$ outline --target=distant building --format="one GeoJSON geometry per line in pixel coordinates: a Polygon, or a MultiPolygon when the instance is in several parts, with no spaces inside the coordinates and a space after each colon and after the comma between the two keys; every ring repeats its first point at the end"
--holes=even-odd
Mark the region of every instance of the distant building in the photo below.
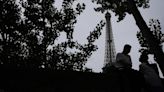
{"type": "Polygon", "coordinates": [[[104,67],[110,67],[111,66],[114,61],[115,63],[116,53],[115,48],[113,35],[111,21],[111,15],[108,11],[105,15],[106,21],[106,30],[105,45],[105,52],[104,63],[104,67]]]}

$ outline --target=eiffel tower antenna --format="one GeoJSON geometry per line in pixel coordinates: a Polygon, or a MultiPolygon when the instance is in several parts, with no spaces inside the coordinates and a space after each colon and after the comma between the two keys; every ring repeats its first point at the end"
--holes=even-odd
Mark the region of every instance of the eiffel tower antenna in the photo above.
{"type": "Polygon", "coordinates": [[[105,58],[104,63],[104,67],[107,66],[111,66],[114,61],[115,63],[116,54],[114,42],[112,29],[111,20],[111,15],[108,11],[105,15],[106,21],[106,30],[105,45],[105,56],[104,60],[105,58]]]}

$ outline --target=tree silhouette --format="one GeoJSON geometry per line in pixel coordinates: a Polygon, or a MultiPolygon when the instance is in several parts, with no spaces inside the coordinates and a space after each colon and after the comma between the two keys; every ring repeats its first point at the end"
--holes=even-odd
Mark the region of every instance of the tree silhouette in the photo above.
{"type": "MultiPolygon", "coordinates": [[[[158,19],[150,19],[149,24],[149,26],[150,30],[154,37],[155,39],[156,37],[157,41],[156,43],[158,43],[158,45],[162,47],[162,43],[164,42],[164,35],[161,31],[161,27],[160,23],[158,19]]],[[[149,52],[149,54],[153,54],[153,53],[150,49],[150,47],[146,40],[143,36],[143,35],[139,30],[137,33],[137,37],[142,48],[141,47],[140,52],[146,51],[145,50],[149,52]]]]}
{"type": "MultiPolygon", "coordinates": [[[[59,11],[54,5],[55,0],[22,0],[18,3],[16,3],[16,0],[7,0],[8,1],[13,2],[11,3],[7,3],[7,6],[6,4],[6,0],[4,0],[1,1],[2,5],[2,8],[6,8],[9,10],[5,13],[9,13],[9,14],[8,16],[4,15],[5,19],[1,18],[0,21],[3,25],[4,26],[1,25],[0,29],[2,37],[0,38],[2,43],[1,46],[2,48],[0,54],[0,55],[4,57],[0,59],[2,66],[6,63],[8,63],[16,66],[19,67],[36,68],[36,69],[40,68],[51,69],[58,70],[56,69],[65,70],[72,70],[83,71],[83,67],[87,61],[87,59],[91,56],[93,52],[97,50],[97,46],[92,43],[94,43],[96,39],[98,39],[101,34],[102,27],[106,24],[102,21],[100,21],[100,22],[87,38],[87,43],[83,44],[81,44],[74,40],[73,37],[74,28],[77,21],[77,17],[82,13],[85,8],[85,3],[81,3],[83,4],[77,3],[75,8],[73,8],[73,3],[74,5],[75,0],[63,0],[62,7],[59,11]],[[57,38],[60,37],[61,32],[65,33],[68,39],[64,42],[60,43],[57,44],[57,38]],[[17,37],[16,38],[12,40],[12,45],[5,42],[4,38],[3,40],[3,34],[4,34],[8,35],[4,37],[9,37],[11,33],[15,35],[11,36],[12,38],[17,37]],[[14,55],[9,51],[7,52],[8,49],[4,49],[9,45],[10,49],[14,50],[14,55]],[[69,52],[68,48],[72,50],[75,49],[78,51],[73,52],[69,52]],[[10,25],[13,25],[8,33],[6,33],[10,25]],[[11,16],[14,18],[9,19],[9,15],[15,15],[16,16],[11,16]],[[9,60],[9,57],[13,55],[13,59],[9,60]],[[6,21],[6,25],[2,23],[6,21]],[[7,7],[11,7],[11,10],[10,8],[8,9],[7,7]],[[17,49],[13,48],[17,46],[17,49]],[[15,59],[16,62],[12,61],[15,59]],[[13,7],[10,6],[15,6],[13,7]],[[11,20],[9,21],[6,20],[11,20]]],[[[1,14],[4,14],[2,9],[1,14]]],[[[10,38],[5,38],[8,39],[10,38]]]]}
{"type": "Polygon", "coordinates": [[[149,0],[91,0],[101,6],[95,9],[96,11],[100,11],[104,12],[106,10],[110,10],[114,12],[117,17],[118,15],[118,21],[123,20],[127,13],[130,14],[132,14],[136,22],[136,24],[139,28],[141,32],[143,35],[143,36],[149,45],[150,47],[150,49],[154,54],[156,58],[156,60],[160,67],[163,73],[164,73],[164,64],[163,59],[164,61],[164,55],[163,51],[161,47],[158,43],[154,43],[158,41],[158,39],[154,38],[154,37],[147,25],[139,11],[137,7],[139,7],[148,8],[149,6],[149,0]]]}
{"type": "MultiPolygon", "coordinates": [[[[95,8],[95,11],[104,13],[106,10],[110,10],[115,13],[115,16],[118,16],[118,22],[122,20],[123,20],[127,13],[130,14],[133,12],[129,9],[129,3],[131,3],[131,1],[127,0],[92,0],[93,3],[97,2],[96,3],[101,6],[98,6],[100,7],[95,8]]],[[[136,6],[138,7],[149,8],[149,0],[133,0],[136,6]]]]}
{"type": "Polygon", "coordinates": [[[14,63],[18,62],[17,63],[23,59],[23,44],[21,44],[21,35],[19,33],[20,29],[19,31],[20,19],[20,9],[16,3],[15,1],[11,0],[1,0],[0,3],[1,8],[0,9],[0,49],[1,47],[0,51],[0,55],[1,59],[0,60],[1,64],[5,64],[5,65],[10,63],[14,63]]]}

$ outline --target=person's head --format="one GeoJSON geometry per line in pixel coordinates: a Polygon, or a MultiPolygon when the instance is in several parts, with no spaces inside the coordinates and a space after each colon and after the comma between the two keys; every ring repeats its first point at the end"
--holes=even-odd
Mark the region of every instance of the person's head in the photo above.
{"type": "Polygon", "coordinates": [[[126,54],[128,54],[131,50],[131,46],[129,44],[125,44],[127,45],[124,45],[123,53],[126,54]]]}
{"type": "Polygon", "coordinates": [[[148,55],[146,54],[142,54],[139,59],[140,62],[143,63],[148,63],[148,55]]]}

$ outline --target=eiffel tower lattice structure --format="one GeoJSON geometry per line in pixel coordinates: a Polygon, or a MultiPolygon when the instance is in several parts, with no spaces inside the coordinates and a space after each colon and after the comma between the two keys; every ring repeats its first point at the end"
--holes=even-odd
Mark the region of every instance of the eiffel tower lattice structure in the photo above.
{"type": "Polygon", "coordinates": [[[111,15],[108,11],[105,15],[106,21],[106,30],[105,45],[105,52],[104,63],[104,67],[110,67],[113,63],[114,61],[115,63],[116,53],[115,48],[113,35],[111,21],[111,15]]]}

